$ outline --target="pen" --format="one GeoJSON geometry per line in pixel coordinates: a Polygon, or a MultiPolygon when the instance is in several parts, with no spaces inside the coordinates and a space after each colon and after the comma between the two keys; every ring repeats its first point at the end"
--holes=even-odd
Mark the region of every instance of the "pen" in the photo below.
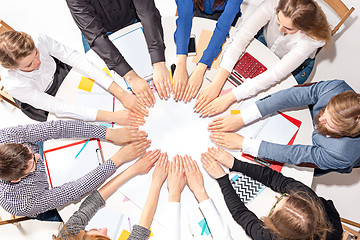
{"type": "Polygon", "coordinates": [[[172,76],[174,76],[175,68],[176,70],[176,65],[174,64],[171,65],[171,70],[172,76]]]}
{"type": "Polygon", "coordinates": [[[104,164],[104,161],[101,149],[99,148],[97,148],[96,151],[97,156],[99,164],[100,166],[103,162],[104,164]]]}
{"type": "Polygon", "coordinates": [[[131,225],[130,218],[128,216],[129,228],[129,232],[131,232],[131,225]]]}
{"type": "Polygon", "coordinates": [[[211,84],[212,82],[212,80],[207,77],[205,77],[211,84]]]}
{"type": "Polygon", "coordinates": [[[75,157],[76,159],[83,150],[90,140],[89,138],[85,143],[80,150],[76,155],[75,157]]]}
{"type": "Polygon", "coordinates": [[[153,75],[152,74],[143,78],[145,79],[143,80],[146,80],[148,82],[153,79],[153,75]]]}
{"type": "Polygon", "coordinates": [[[128,90],[131,90],[130,86],[128,84],[125,78],[124,79],[124,80],[126,84],[128,90]]]}
{"type": "Polygon", "coordinates": [[[265,160],[261,159],[257,157],[255,157],[254,160],[254,162],[259,163],[261,165],[268,167],[270,167],[271,164],[265,160]]]}

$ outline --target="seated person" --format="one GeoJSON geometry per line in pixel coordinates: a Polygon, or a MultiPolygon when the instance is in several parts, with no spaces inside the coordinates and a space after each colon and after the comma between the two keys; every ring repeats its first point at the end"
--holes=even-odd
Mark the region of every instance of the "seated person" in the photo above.
{"type": "Polygon", "coordinates": [[[143,154],[150,145],[150,140],[146,140],[146,133],[138,130],[134,131],[128,128],[113,129],[90,124],[80,121],[64,121],[61,120],[6,128],[0,130],[0,206],[10,213],[19,216],[35,217],[50,210],[60,207],[72,201],[78,200],[101,185],[104,181],[114,173],[119,166],[134,159],[143,154]],[[113,157],[90,172],[77,180],[49,189],[49,185],[47,176],[45,163],[38,144],[51,139],[60,139],[62,138],[94,138],[105,139],[112,142],[117,145],[121,144],[130,143],[121,148],[113,157]]]}
{"type": "Polygon", "coordinates": [[[138,21],[141,21],[151,60],[153,67],[153,80],[160,98],[163,99],[168,99],[170,95],[170,78],[169,73],[165,65],[165,48],[160,14],[155,5],[154,0],[94,0],[90,1],[86,0],[66,0],[68,7],[73,18],[85,38],[83,41],[101,57],[107,65],[109,69],[113,70],[125,79],[129,84],[132,90],[140,100],[148,106],[152,106],[155,102],[155,97],[147,82],[136,74],[135,72],[112,42],[108,39],[108,34],[115,32],[138,21]]]}
{"type": "Polygon", "coordinates": [[[48,112],[52,112],[58,117],[67,117],[89,121],[100,121],[115,122],[122,125],[130,125],[130,119],[135,118],[143,118],[126,111],[109,112],[72,104],[54,97],[71,67],[73,67],[82,74],[92,79],[102,87],[111,93],[123,103],[124,107],[138,114],[146,115],[147,111],[144,105],[141,104],[139,99],[124,90],[119,86],[103,71],[98,68],[83,55],[69,48],[49,37],[44,35],[38,35],[33,38],[26,33],[14,31],[8,31],[0,35],[0,64],[5,68],[2,74],[2,78],[6,91],[14,98],[16,103],[23,112],[32,119],[39,121],[46,121],[48,112]]]}
{"type": "Polygon", "coordinates": [[[155,150],[155,151],[147,153],[141,157],[132,165],[103,186],[98,190],[93,191],[81,204],[78,211],[73,214],[61,229],[57,237],[53,236],[54,240],[82,239],[84,240],[99,239],[110,240],[106,227],[99,229],[94,228],[88,231],[84,230],[88,223],[98,210],[105,205],[105,201],[122,185],[135,176],[141,174],[147,174],[157,160],[158,162],[153,173],[152,183],[150,187],[149,194],[141,215],[140,221],[138,225],[134,225],[128,240],[147,240],[150,234],[149,229],[153,219],[156,209],[161,188],[167,176],[167,168],[168,162],[166,153],[161,154],[159,150],[155,150]]]}
{"type": "MultiPolygon", "coordinates": [[[[200,111],[203,116],[210,116],[215,115],[224,111],[233,103],[242,99],[256,95],[259,91],[266,89],[283,79],[297,68],[302,68],[301,64],[305,61],[309,62],[308,58],[314,58],[318,48],[329,44],[331,40],[331,31],[325,15],[317,3],[312,0],[265,0],[255,11],[238,31],[229,46],[223,54],[219,69],[212,83],[200,93],[198,100],[195,106],[195,111],[200,111]],[[239,86],[232,90],[233,91],[217,98],[229,74],[244,51],[254,36],[262,27],[267,45],[281,60],[272,67],[252,79],[247,79],[239,86]]],[[[298,81],[299,84],[305,81],[298,81]]]]}
{"type": "Polygon", "coordinates": [[[232,240],[228,226],[223,221],[213,202],[209,197],[205,189],[203,177],[199,168],[196,162],[186,155],[183,158],[177,155],[170,164],[167,182],[169,194],[167,210],[168,220],[166,224],[164,234],[162,235],[162,239],[172,240],[189,239],[194,237],[188,236],[181,236],[180,229],[180,217],[181,203],[180,205],[181,194],[186,184],[192,192],[199,203],[199,208],[204,216],[211,232],[212,238],[215,240],[232,240]]]}
{"type": "Polygon", "coordinates": [[[178,11],[177,28],[174,35],[177,51],[177,62],[173,80],[174,80],[174,100],[184,100],[186,103],[196,96],[202,84],[204,75],[207,68],[210,67],[213,61],[218,55],[227,36],[229,36],[229,30],[231,25],[236,23],[236,21],[240,15],[240,7],[242,0],[190,0],[176,0],[177,7],[178,11]],[[192,20],[193,16],[198,16],[218,20],[210,41],[199,62],[188,80],[187,64],[186,63],[188,52],[188,47],[192,25],[192,20]]]}
{"type": "MultiPolygon", "coordinates": [[[[339,80],[333,80],[310,84],[300,85],[284,90],[278,92],[259,100],[254,104],[243,110],[237,115],[228,115],[224,117],[219,117],[209,124],[209,129],[212,133],[210,137],[217,145],[231,149],[242,149],[243,152],[261,158],[285,163],[294,164],[306,163],[307,166],[311,166],[328,171],[335,170],[342,173],[350,173],[353,167],[360,165],[360,115],[360,94],[354,92],[352,88],[343,81],[339,80]],[[304,106],[310,105],[310,110],[315,130],[312,135],[313,145],[284,145],[253,139],[245,138],[238,134],[232,132],[249,123],[257,119],[280,110],[304,106]]],[[[315,172],[320,174],[326,172],[316,169],[315,172]]]]}
{"type": "Polygon", "coordinates": [[[325,200],[324,198],[317,196],[313,190],[304,184],[291,178],[286,177],[270,168],[261,166],[256,164],[246,163],[234,158],[231,154],[222,149],[211,148],[207,153],[202,154],[202,161],[204,169],[208,172],[210,176],[217,180],[222,192],[226,204],[233,218],[245,231],[247,235],[256,240],[287,239],[307,240],[311,239],[332,240],[337,240],[341,239],[343,230],[340,221],[340,217],[331,200],[325,200]],[[235,191],[229,179],[229,176],[219,164],[219,163],[233,171],[242,173],[263,184],[272,190],[281,194],[277,201],[267,216],[259,218],[245,206],[235,191]]]}

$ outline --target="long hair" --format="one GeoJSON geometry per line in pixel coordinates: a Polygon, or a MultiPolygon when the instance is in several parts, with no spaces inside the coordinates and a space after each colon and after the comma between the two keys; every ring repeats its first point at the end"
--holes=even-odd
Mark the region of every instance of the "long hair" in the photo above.
{"type": "Polygon", "coordinates": [[[18,67],[18,62],[20,59],[29,55],[34,51],[35,45],[33,40],[30,35],[23,32],[13,31],[14,30],[5,32],[0,35],[0,63],[3,67],[9,69],[18,67]]]}
{"type": "Polygon", "coordinates": [[[272,231],[279,239],[304,240],[311,240],[316,239],[325,240],[328,232],[332,231],[331,225],[326,218],[324,209],[318,200],[314,199],[304,192],[299,192],[297,193],[291,193],[287,198],[283,199],[286,202],[279,209],[269,216],[262,219],[266,228],[272,231]]]}
{"type": "Polygon", "coordinates": [[[71,230],[70,228],[70,233],[66,228],[63,223],[58,228],[63,230],[62,231],[60,230],[58,236],[60,237],[58,237],[54,235],[52,237],[53,240],[111,240],[110,238],[102,235],[90,235],[85,232],[87,231],[81,230],[80,230],[78,234],[73,234],[72,228],[71,230]]]}
{"type": "Polygon", "coordinates": [[[276,10],[277,13],[282,12],[284,16],[289,17],[292,21],[294,26],[298,29],[302,31],[310,37],[316,40],[325,40],[326,42],[325,46],[329,45],[331,41],[331,29],[327,21],[326,16],[318,4],[312,0],[280,0],[276,10]]]}
{"type": "MultiPolygon", "coordinates": [[[[204,0],[193,0],[193,3],[196,10],[199,10],[204,11],[204,0]]],[[[215,0],[212,9],[214,9],[218,6],[223,4],[226,1],[224,0],[215,0]]]]}
{"type": "Polygon", "coordinates": [[[333,121],[336,125],[340,137],[348,136],[349,137],[355,137],[360,135],[360,94],[353,91],[347,91],[339,94],[331,98],[326,108],[333,121]]]}

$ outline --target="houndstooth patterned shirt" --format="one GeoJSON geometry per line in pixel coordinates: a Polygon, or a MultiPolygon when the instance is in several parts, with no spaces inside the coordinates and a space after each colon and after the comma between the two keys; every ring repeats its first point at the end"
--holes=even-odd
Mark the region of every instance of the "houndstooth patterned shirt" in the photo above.
{"type": "MultiPolygon", "coordinates": [[[[107,160],[106,162],[79,179],[51,189],[49,187],[44,161],[42,157],[37,161],[36,170],[17,183],[12,183],[8,181],[0,180],[0,206],[12,214],[22,216],[34,217],[41,213],[57,208],[66,204],[71,201],[76,201],[80,199],[89,192],[95,189],[117,170],[112,160],[107,160]]],[[[19,143],[24,144],[31,148],[34,153],[39,153],[39,147],[36,143],[45,141],[50,139],[71,138],[94,138],[105,139],[106,127],[94,125],[80,121],[60,121],[62,120],[6,128],[0,130],[0,144],[7,143],[19,143]]]]}

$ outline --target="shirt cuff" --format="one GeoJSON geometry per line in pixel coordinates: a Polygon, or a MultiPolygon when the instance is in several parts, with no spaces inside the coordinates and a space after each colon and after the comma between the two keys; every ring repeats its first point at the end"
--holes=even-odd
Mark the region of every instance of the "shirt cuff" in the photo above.
{"type": "Polygon", "coordinates": [[[253,155],[251,156],[258,157],[258,154],[261,142],[263,141],[255,139],[244,137],[243,146],[243,153],[253,155]]]}
{"type": "MultiPolygon", "coordinates": [[[[217,215],[217,211],[215,210],[216,208],[211,198],[205,200],[200,203],[199,204],[199,208],[200,208],[202,212],[206,212],[213,215],[217,215]]],[[[203,214],[206,215],[208,214],[203,214]]],[[[206,219],[206,216],[205,217],[206,219]]]]}
{"type": "Polygon", "coordinates": [[[255,103],[242,110],[241,111],[241,115],[245,125],[253,121],[262,117],[260,112],[256,104],[255,103]]]}

